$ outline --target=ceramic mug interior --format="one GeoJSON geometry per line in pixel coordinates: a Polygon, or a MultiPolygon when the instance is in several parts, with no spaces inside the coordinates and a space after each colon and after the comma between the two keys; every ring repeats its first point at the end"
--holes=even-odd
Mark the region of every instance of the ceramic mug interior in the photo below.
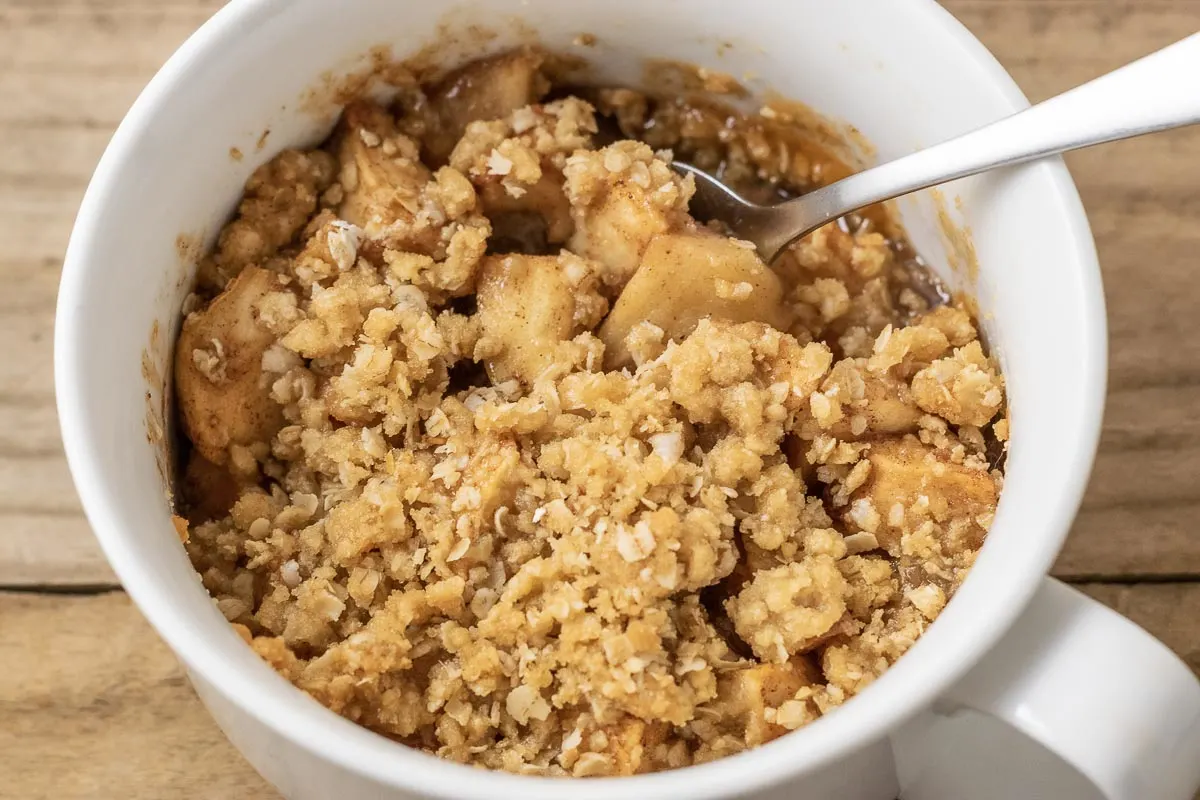
{"type": "MultiPolygon", "coordinates": [[[[408,750],[341,719],[293,689],[243,645],[211,603],[183,552],[170,521],[162,441],[172,340],[199,248],[211,243],[253,168],[286,146],[315,143],[330,129],[335,111],[318,88],[362,68],[369,48],[387,44],[401,58],[437,41],[448,30],[462,33],[444,57],[460,60],[529,40],[588,58],[599,80],[639,83],[645,58],[665,58],[708,66],[807,104],[833,119],[854,124],[883,161],[994,120],[1025,105],[1022,94],[981,45],[932,0],[880,3],[875,0],[743,0],[734,8],[724,0],[575,0],[473,0],[457,3],[344,0],[334,10],[323,0],[234,0],[183,47],[140,97],[106,152],[82,206],[64,267],[56,335],[56,375],[66,451],[89,519],[126,590],[195,676],[229,708],[329,769],[429,795],[555,797],[565,792],[562,782],[485,773],[408,750]],[[597,45],[583,49],[573,43],[580,32],[594,34],[597,45]]],[[[984,328],[1008,380],[1012,437],[1006,485],[991,533],[971,576],[941,617],[897,665],[853,702],[806,728],[742,755],[686,770],[619,780],[631,797],[714,796],[745,792],[804,773],[875,741],[933,699],[984,654],[1019,614],[1062,543],[1083,491],[1098,436],[1104,385],[1105,340],[1103,303],[1094,249],[1076,192],[1061,162],[1054,160],[951,184],[941,204],[928,192],[898,205],[917,248],[946,281],[978,299],[984,328]],[[942,235],[937,216],[946,213],[971,236],[979,273],[963,268],[963,255],[942,235]]],[[[611,780],[571,782],[572,797],[608,796],[611,780]]]]}

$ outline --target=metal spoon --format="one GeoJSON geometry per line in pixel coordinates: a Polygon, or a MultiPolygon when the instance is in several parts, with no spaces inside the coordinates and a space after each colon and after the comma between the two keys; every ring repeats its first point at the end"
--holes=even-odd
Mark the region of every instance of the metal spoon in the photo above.
{"type": "Polygon", "coordinates": [[[1200,122],[1200,32],[1097,79],[996,122],[943,143],[856,174],[802,196],[768,207],[747,201],[710,174],[688,164],[675,161],[674,169],[695,176],[696,193],[692,201],[692,212],[701,218],[722,220],[736,236],[754,243],[762,259],[769,264],[789,243],[846,214],[869,205],[974,174],[1097,144],[1200,122]]]}

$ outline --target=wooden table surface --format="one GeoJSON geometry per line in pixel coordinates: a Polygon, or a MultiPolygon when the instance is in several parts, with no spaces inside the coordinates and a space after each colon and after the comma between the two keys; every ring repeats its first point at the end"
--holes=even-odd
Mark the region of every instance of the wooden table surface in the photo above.
{"type": "MultiPolygon", "coordinates": [[[[177,45],[221,5],[218,0],[0,0],[0,271],[5,287],[0,303],[0,483],[0,796],[18,798],[245,798],[277,797],[228,744],[200,706],[175,660],[123,594],[93,540],[70,482],[54,415],[51,357],[54,304],[63,251],[80,198],[103,147],[138,91],[177,45]]],[[[1145,626],[1200,671],[1200,535],[1190,514],[1200,512],[1200,185],[1200,129],[1168,133],[1071,155],[1068,159],[1093,224],[1104,272],[1111,334],[1110,386],[1103,441],[1086,501],[1054,573],[1145,626]]],[[[947,0],[946,5],[990,47],[1035,102],[1200,29],[1200,0],[947,0]]]]}

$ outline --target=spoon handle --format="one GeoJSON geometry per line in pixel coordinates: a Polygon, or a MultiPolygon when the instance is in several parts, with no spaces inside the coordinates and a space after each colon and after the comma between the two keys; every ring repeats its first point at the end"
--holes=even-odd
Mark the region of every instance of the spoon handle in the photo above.
{"type": "Polygon", "coordinates": [[[791,227],[786,232],[784,219],[775,219],[770,237],[780,249],[791,240],[816,227],[865,206],[998,167],[1017,164],[1079,148],[1200,122],[1200,32],[1121,68],[1001,120],[942,143],[851,176],[788,202],[791,227]]]}

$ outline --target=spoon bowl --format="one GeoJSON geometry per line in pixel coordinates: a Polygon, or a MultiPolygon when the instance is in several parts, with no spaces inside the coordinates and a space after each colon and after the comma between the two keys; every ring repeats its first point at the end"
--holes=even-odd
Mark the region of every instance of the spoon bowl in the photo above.
{"type": "Polygon", "coordinates": [[[733,235],[753,243],[763,261],[770,264],[787,245],[831,221],[872,204],[979,173],[1102,143],[1200,122],[1200,95],[1185,77],[1200,73],[1200,32],[1090,82],[1003,119],[937,145],[856,174],[796,198],[770,206],[750,202],[709,173],[687,163],[674,162],[675,171],[694,177],[696,189],[691,208],[698,217],[723,221],[733,235]]]}

